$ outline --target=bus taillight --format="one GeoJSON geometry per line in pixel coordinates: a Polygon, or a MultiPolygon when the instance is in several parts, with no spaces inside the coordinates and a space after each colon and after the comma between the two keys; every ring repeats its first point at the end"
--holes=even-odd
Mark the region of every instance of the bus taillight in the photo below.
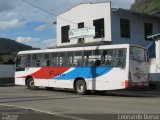
{"type": "Polygon", "coordinates": [[[129,80],[125,80],[125,88],[128,88],[129,86],[129,80]]]}

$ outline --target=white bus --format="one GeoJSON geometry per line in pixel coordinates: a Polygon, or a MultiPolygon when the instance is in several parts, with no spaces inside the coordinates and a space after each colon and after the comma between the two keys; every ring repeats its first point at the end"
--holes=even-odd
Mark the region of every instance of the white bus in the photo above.
{"type": "Polygon", "coordinates": [[[85,94],[89,90],[102,91],[111,90],[128,89],[134,87],[148,87],[148,57],[147,50],[141,46],[125,44],[120,45],[112,45],[90,46],[80,47],[60,48],[40,50],[23,51],[19,52],[16,61],[15,84],[18,85],[25,85],[31,89],[35,89],[39,87],[53,88],[63,88],[74,89],[77,94],[85,94]]]}

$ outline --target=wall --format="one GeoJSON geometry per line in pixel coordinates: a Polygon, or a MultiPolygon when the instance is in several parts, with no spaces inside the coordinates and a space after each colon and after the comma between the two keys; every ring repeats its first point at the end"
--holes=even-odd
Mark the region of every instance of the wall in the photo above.
{"type": "Polygon", "coordinates": [[[0,65],[0,84],[13,83],[14,83],[14,74],[15,70],[14,65],[0,65]]]}
{"type": "Polygon", "coordinates": [[[77,39],[73,40],[70,41],[72,42],[66,43],[61,43],[61,26],[63,26],[70,25],[70,29],[77,29],[78,25],[78,23],[84,22],[84,27],[89,27],[93,26],[93,20],[98,19],[104,18],[105,30],[105,36],[104,38],[96,39],[92,38],[94,37],[89,38],[85,38],[85,43],[91,42],[102,41],[102,40],[107,41],[111,41],[111,21],[110,15],[111,11],[110,6],[110,2],[106,3],[102,3],[94,4],[87,3],[89,4],[81,4],[60,15],[57,18],[57,46],[69,45],[73,44],[77,44],[77,39]],[[75,23],[73,23],[69,22],[71,21],[75,23]]]}
{"type": "Polygon", "coordinates": [[[150,61],[150,68],[149,66],[150,70],[149,68],[150,77],[150,81],[159,81],[160,83],[160,40],[156,41],[156,58],[151,58],[150,61]]]}
{"type": "Polygon", "coordinates": [[[121,44],[126,43],[133,44],[137,44],[147,47],[150,42],[151,41],[146,41],[144,38],[144,22],[148,22],[153,24],[153,33],[157,33],[160,32],[160,20],[143,15],[138,14],[134,13],[124,10],[119,10],[117,11],[112,11],[111,23],[112,25],[111,32],[112,30],[112,44],[121,44]],[[120,33],[120,18],[122,18],[129,19],[130,21],[130,33],[131,37],[129,38],[121,38],[120,33]]]}

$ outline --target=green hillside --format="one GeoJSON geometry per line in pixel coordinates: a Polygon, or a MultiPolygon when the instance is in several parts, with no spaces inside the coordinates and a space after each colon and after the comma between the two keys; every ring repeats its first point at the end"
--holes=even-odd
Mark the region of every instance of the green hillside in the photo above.
{"type": "Polygon", "coordinates": [[[9,64],[13,63],[15,57],[18,52],[24,50],[31,50],[36,48],[33,48],[30,46],[22,44],[10,39],[4,38],[0,38],[0,64],[9,64]]]}
{"type": "Polygon", "coordinates": [[[135,0],[135,3],[131,6],[131,10],[138,12],[145,13],[146,14],[150,14],[156,11],[160,11],[160,0],[135,0]]]}

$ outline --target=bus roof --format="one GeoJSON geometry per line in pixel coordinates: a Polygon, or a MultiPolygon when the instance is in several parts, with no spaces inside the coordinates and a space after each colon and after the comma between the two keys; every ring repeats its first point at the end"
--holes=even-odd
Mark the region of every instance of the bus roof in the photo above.
{"type": "Polygon", "coordinates": [[[111,49],[122,48],[126,48],[130,46],[135,46],[140,47],[144,49],[147,49],[139,45],[129,44],[119,44],[117,45],[105,45],[91,46],[77,47],[69,47],[59,48],[47,49],[37,50],[33,50],[21,51],[17,53],[20,54],[28,54],[41,53],[45,53],[56,52],[60,52],[69,51],[67,52],[72,51],[76,51],[89,50],[104,49],[111,49]]]}

